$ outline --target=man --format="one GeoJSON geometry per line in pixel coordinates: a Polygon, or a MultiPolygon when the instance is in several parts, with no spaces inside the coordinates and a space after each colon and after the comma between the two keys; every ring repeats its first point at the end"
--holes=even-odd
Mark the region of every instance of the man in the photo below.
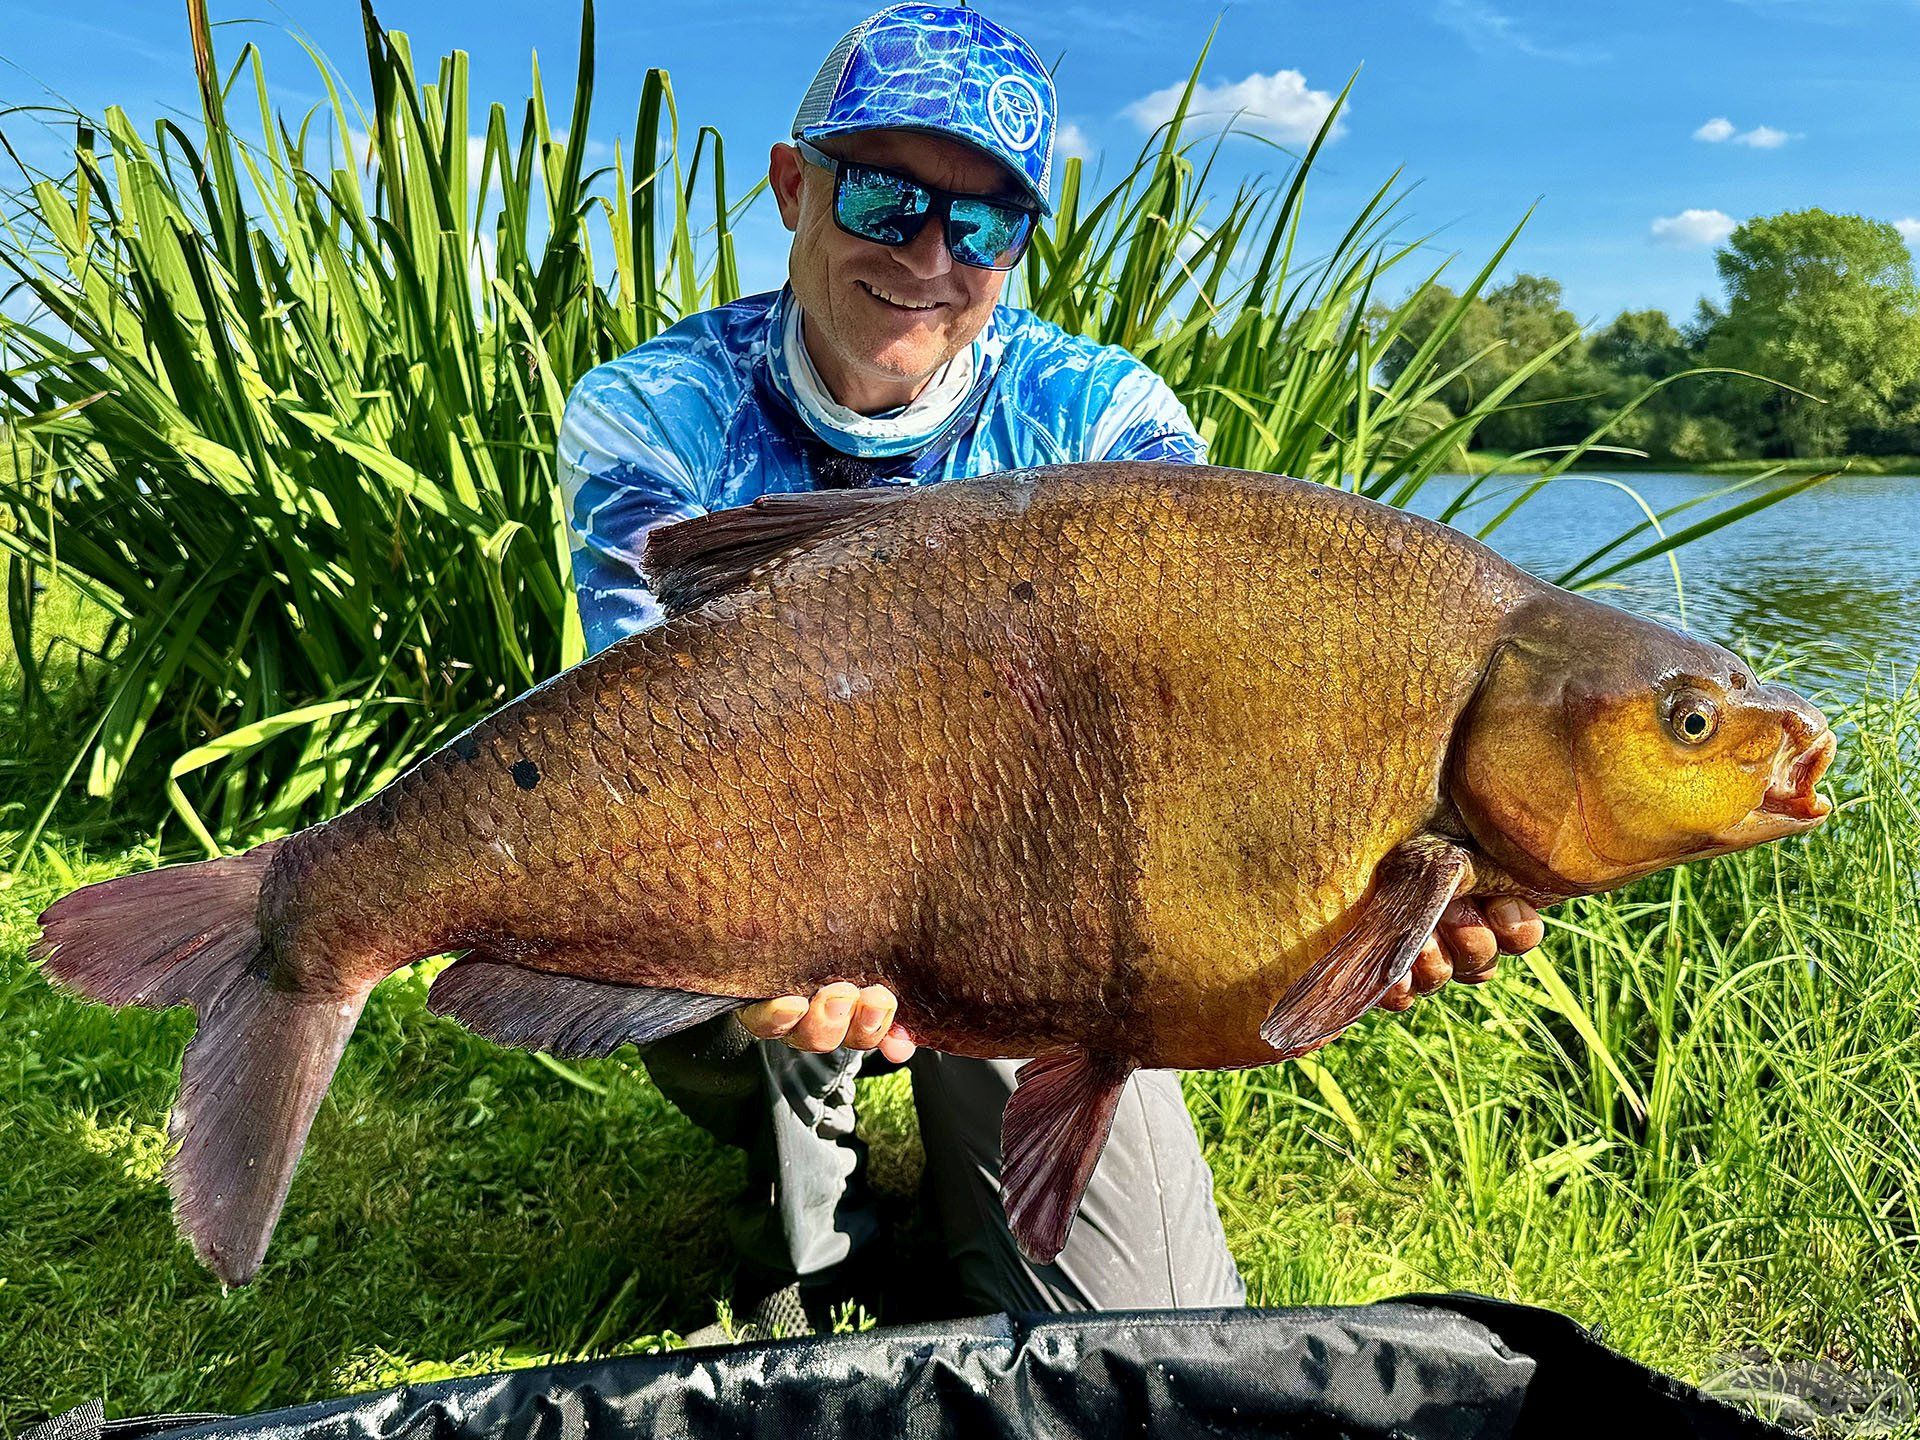
{"type": "MultiPolygon", "coordinates": [[[[1048,201],[1055,108],[1052,80],[1027,43],[969,8],[911,3],[882,11],[855,27],[831,52],[803,99],[788,143],[771,148],[768,183],[792,239],[788,286],[692,317],[582,379],[567,407],[558,453],[573,526],[576,580],[588,641],[596,650],[660,617],[637,565],[652,527],[747,502],[763,493],[855,484],[917,484],[1041,463],[1126,459],[1200,463],[1205,450],[1178,398],[1138,361],[997,302],[1048,201]]],[[[875,1229],[854,1133],[853,1078],[872,1050],[910,1067],[926,1156],[926,1192],[970,1300],[987,1308],[1068,1309],[1241,1304],[1244,1294],[1213,1204],[1210,1178],[1174,1075],[1135,1075],[1065,1251],[1052,1266],[1031,1266],[1008,1235],[997,1194],[999,1118],[1018,1065],[915,1051],[885,988],[832,985],[813,996],[773,999],[650,1050],[645,1059],[659,1087],[699,1124],[749,1152],[749,1198],[735,1218],[745,1287],[770,1298],[760,1316],[802,1324],[796,1302],[831,1293],[830,1279],[875,1229]]],[[[1538,917],[1518,906],[1490,918],[1459,902],[1387,1008],[1400,1009],[1452,977],[1475,982],[1491,975],[1496,947],[1519,951],[1539,941],[1538,917]]]]}

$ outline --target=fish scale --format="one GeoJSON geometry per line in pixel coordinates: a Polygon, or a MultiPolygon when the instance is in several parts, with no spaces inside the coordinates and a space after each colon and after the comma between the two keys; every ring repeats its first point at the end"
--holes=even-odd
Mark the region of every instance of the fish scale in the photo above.
{"type": "Polygon", "coordinates": [[[1606,888],[1676,862],[1798,832],[1825,812],[1812,787],[1833,751],[1819,712],[1715,646],[1552,588],[1455,531],[1328,487],[1201,466],[1064,466],[913,489],[782,495],[655,533],[648,574],[671,617],[519,697],[346,814],[234,858],[128,877],[70,895],[47,911],[39,953],[61,984],[115,1003],[192,1004],[201,1014],[172,1123],[182,1148],[168,1168],[180,1226],[224,1279],[244,1281],[262,1255],[318,1100],[370,988],[402,964],[449,949],[468,952],[437,977],[428,1003],[502,1042],[589,1055],[659,1038],[764,997],[810,993],[832,980],[888,986],[916,1042],[970,1056],[1030,1056],[1003,1119],[1005,1205],[1016,1238],[1036,1260],[1057,1254],[1131,1071],[1267,1064],[1323,1045],[1404,977],[1454,894],[1517,895],[1540,903],[1606,888]],[[1696,747],[1673,732],[1676,707],[1710,707],[1717,727],[1696,747]]]}

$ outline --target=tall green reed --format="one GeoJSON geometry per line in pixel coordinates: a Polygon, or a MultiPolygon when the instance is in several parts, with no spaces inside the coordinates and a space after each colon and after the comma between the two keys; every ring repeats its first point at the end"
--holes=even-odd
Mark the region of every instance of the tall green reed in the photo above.
{"type": "MultiPolygon", "coordinates": [[[[249,44],[225,75],[217,68],[203,0],[189,5],[204,130],[197,138],[169,119],[144,138],[117,106],[99,127],[78,121],[69,177],[29,176],[27,213],[8,227],[0,257],[46,318],[0,322],[0,390],[14,414],[5,544],[15,645],[30,666],[33,580],[54,571],[106,611],[116,659],[72,753],[91,796],[122,795],[137,756],[158,756],[170,804],[202,844],[283,828],[374,789],[440,736],[583,654],[552,466],[565,390],[584,369],[737,292],[720,136],[702,130],[686,163],[667,74],[647,72],[630,138],[599,171],[586,165],[594,79],[593,10],[584,11],[576,89],[557,129],[538,72],[519,115],[492,104],[475,146],[465,53],[443,57],[431,82],[418,80],[406,40],[365,15],[370,108],[354,105],[330,64],[314,55],[329,101],[293,122],[273,108],[259,52],[249,44]],[[248,80],[258,129],[246,134],[233,115],[248,80]],[[612,255],[593,253],[592,220],[612,255]]],[[[151,784],[132,806],[145,821],[166,813],[151,784]]]]}
{"type": "MultiPolygon", "coordinates": [[[[362,797],[452,731],[583,654],[552,460],[564,395],[586,368],[739,291],[732,223],[761,186],[729,199],[721,134],[703,126],[684,151],[669,77],[649,70],[630,131],[593,167],[594,9],[584,8],[576,85],[557,129],[538,69],[518,116],[495,103],[476,133],[463,51],[420,78],[406,41],[365,12],[366,108],[315,51],[328,102],[293,120],[273,106],[257,48],[220,70],[203,0],[190,0],[201,131],[165,119],[144,137],[120,108],[76,125],[70,175],[32,174],[0,242],[0,261],[45,314],[33,323],[0,316],[0,372],[14,472],[0,487],[11,629],[31,686],[35,586],[56,573],[106,614],[111,664],[75,714],[69,768],[25,822],[21,858],[75,778],[141,826],[175,816],[206,851],[285,829],[362,797]],[[234,119],[249,83],[252,131],[234,119]]],[[[1058,213],[1037,239],[1019,290],[1043,316],[1136,352],[1168,378],[1208,435],[1215,461],[1341,483],[1403,505],[1440,469],[1461,464],[1473,428],[1549,357],[1524,365],[1465,416],[1447,416],[1434,398],[1450,376],[1429,362],[1514,239],[1482,265],[1449,318],[1391,385],[1373,367],[1439,271],[1417,278],[1403,303],[1382,305],[1381,290],[1422,244],[1391,237],[1403,193],[1390,177],[1324,254],[1301,254],[1306,182],[1334,118],[1281,182],[1245,182],[1211,215],[1219,140],[1189,138],[1186,99],[1117,183],[1093,195],[1080,160],[1065,164],[1058,213]]],[[[1522,491],[1491,529],[1580,452],[1603,444],[1605,427],[1522,491]]],[[[1634,559],[1666,548],[1657,532],[1634,559]]]]}

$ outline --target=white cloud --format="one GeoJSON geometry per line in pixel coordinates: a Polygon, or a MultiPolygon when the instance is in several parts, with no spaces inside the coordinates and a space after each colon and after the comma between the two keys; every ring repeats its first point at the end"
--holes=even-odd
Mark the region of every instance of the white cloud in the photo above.
{"type": "Polygon", "coordinates": [[[1077,157],[1084,160],[1091,157],[1095,148],[1086,133],[1077,123],[1067,122],[1059,127],[1056,133],[1055,146],[1057,155],[1063,160],[1069,157],[1077,157]]]}
{"type": "Polygon", "coordinates": [[[1701,247],[1719,244],[1729,238],[1737,223],[1728,215],[1717,209],[1690,208],[1676,215],[1657,218],[1652,222],[1651,233],[1659,242],[1680,247],[1701,247]]]}
{"type": "Polygon", "coordinates": [[[1204,225],[1195,224],[1176,240],[1176,254],[1184,265],[1191,266],[1195,263],[1203,247],[1212,237],[1213,231],[1204,225]]]}
{"type": "Polygon", "coordinates": [[[1459,33],[1475,51],[1482,53],[1510,50],[1535,58],[1573,63],[1590,63],[1610,58],[1608,52],[1588,45],[1558,46],[1543,44],[1533,39],[1513,17],[1480,0],[1441,0],[1435,14],[1436,20],[1459,33]]]}
{"type": "Polygon", "coordinates": [[[1796,136],[1788,132],[1763,124],[1742,132],[1725,116],[1711,118],[1693,132],[1692,139],[1709,143],[1732,143],[1758,149],[1778,149],[1796,136]]]}
{"type": "Polygon", "coordinates": [[[1164,38],[1165,24],[1154,17],[1134,13],[1123,7],[1106,4],[1074,4],[1067,7],[1059,19],[1071,33],[1083,33],[1090,30],[1103,30],[1126,34],[1138,39],[1156,42],[1164,38]]]}
{"type": "MultiPolygon", "coordinates": [[[[1256,73],[1236,82],[1196,86],[1189,107],[1190,116],[1218,116],[1232,121],[1235,128],[1286,143],[1303,144],[1310,143],[1336,102],[1332,93],[1309,88],[1301,71],[1288,69],[1265,75],[1256,73]]],[[[1178,82],[1134,101],[1123,112],[1144,130],[1151,131],[1172,117],[1186,86],[1178,82]]],[[[1339,136],[1345,127],[1337,123],[1332,135],[1339,136]]]]}
{"type": "Polygon", "coordinates": [[[1920,244],[1920,218],[1908,217],[1893,222],[1895,228],[1910,245],[1920,244]]]}

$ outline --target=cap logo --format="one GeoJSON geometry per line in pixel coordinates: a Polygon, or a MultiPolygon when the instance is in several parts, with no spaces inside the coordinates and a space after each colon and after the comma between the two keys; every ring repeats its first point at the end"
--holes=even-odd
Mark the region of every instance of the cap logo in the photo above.
{"type": "Polygon", "coordinates": [[[1032,83],[1019,74],[1006,74],[997,79],[989,89],[986,99],[987,114],[993,129],[1002,141],[1016,152],[1024,152],[1032,148],[1040,136],[1043,112],[1041,98],[1032,83]]]}

